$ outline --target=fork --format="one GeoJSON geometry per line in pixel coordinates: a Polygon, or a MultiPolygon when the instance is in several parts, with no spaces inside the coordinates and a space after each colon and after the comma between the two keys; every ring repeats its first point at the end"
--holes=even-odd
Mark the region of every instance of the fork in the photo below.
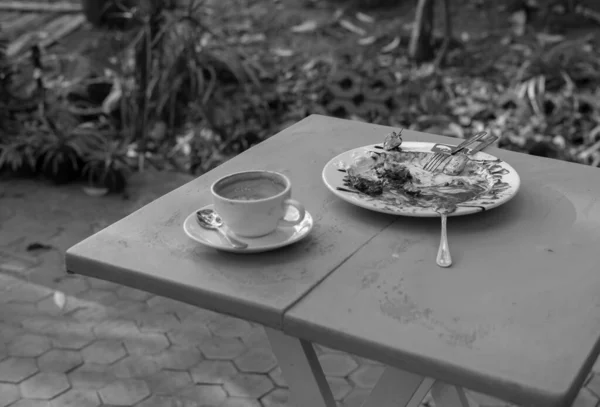
{"type": "Polygon", "coordinates": [[[481,139],[487,135],[486,131],[478,133],[469,139],[463,141],[462,143],[457,146],[452,148],[449,152],[436,152],[423,168],[427,171],[432,172],[436,170],[445,160],[452,157],[456,153],[462,150],[473,143],[481,139]]]}

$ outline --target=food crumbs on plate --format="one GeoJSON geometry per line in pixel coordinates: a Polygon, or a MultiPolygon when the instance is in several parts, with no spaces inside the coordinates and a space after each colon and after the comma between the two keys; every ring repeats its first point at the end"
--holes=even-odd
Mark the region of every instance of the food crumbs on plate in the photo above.
{"type": "Polygon", "coordinates": [[[402,129],[397,133],[393,131],[386,136],[383,146],[385,151],[390,151],[394,149],[398,149],[399,150],[403,140],[401,136],[403,129],[402,129]]]}
{"type": "Polygon", "coordinates": [[[437,171],[433,172],[424,169],[425,164],[431,159],[432,152],[406,151],[401,150],[401,131],[388,134],[384,140],[384,153],[377,153],[367,150],[352,155],[353,163],[347,167],[347,175],[344,179],[344,185],[372,197],[376,197],[385,204],[397,206],[402,204],[426,208],[435,208],[446,212],[455,210],[457,204],[470,200],[489,190],[494,184],[493,175],[483,166],[463,154],[456,155],[437,171]]]}

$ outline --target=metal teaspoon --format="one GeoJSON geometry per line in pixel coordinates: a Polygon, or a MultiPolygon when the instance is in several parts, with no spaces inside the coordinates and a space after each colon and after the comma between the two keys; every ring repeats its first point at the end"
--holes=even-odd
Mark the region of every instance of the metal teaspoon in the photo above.
{"type": "Polygon", "coordinates": [[[234,248],[243,249],[247,248],[249,245],[237,239],[232,236],[223,229],[223,222],[221,218],[214,210],[210,209],[203,209],[196,212],[196,217],[198,222],[200,226],[208,230],[215,230],[221,234],[234,248]]]}

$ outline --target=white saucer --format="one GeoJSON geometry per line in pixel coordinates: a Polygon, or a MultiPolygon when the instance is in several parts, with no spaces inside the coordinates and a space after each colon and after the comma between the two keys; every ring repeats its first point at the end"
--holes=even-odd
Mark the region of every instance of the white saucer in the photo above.
{"type": "MultiPolygon", "coordinates": [[[[185,233],[192,239],[203,245],[220,250],[239,253],[255,253],[273,250],[279,248],[295,243],[308,235],[313,227],[313,218],[307,210],[304,220],[300,224],[293,226],[283,226],[279,227],[273,232],[265,236],[254,238],[244,238],[235,236],[240,240],[248,244],[248,247],[244,249],[237,249],[228,244],[222,236],[217,231],[204,229],[198,223],[196,219],[196,210],[185,219],[183,226],[185,233]]],[[[212,204],[199,209],[213,209],[212,204]]]]}

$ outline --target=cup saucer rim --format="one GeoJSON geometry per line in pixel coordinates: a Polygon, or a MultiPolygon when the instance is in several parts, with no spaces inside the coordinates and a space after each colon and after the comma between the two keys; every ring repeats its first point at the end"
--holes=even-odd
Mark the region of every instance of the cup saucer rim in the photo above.
{"type": "Polygon", "coordinates": [[[306,237],[312,230],[314,226],[314,220],[308,209],[303,221],[296,225],[291,226],[285,225],[278,225],[274,231],[262,236],[254,238],[246,238],[238,235],[234,235],[239,239],[249,244],[247,249],[238,249],[228,246],[222,242],[218,244],[205,238],[205,234],[211,231],[199,227],[195,229],[203,232],[190,231],[188,226],[189,222],[195,222],[195,215],[197,211],[204,209],[211,209],[215,206],[211,203],[195,210],[187,216],[183,224],[184,231],[189,238],[205,246],[224,251],[240,253],[255,253],[273,250],[293,244],[306,237]],[[261,240],[267,238],[272,235],[278,230],[289,230],[296,229],[296,232],[291,235],[287,238],[274,242],[261,244],[261,240]]]}

